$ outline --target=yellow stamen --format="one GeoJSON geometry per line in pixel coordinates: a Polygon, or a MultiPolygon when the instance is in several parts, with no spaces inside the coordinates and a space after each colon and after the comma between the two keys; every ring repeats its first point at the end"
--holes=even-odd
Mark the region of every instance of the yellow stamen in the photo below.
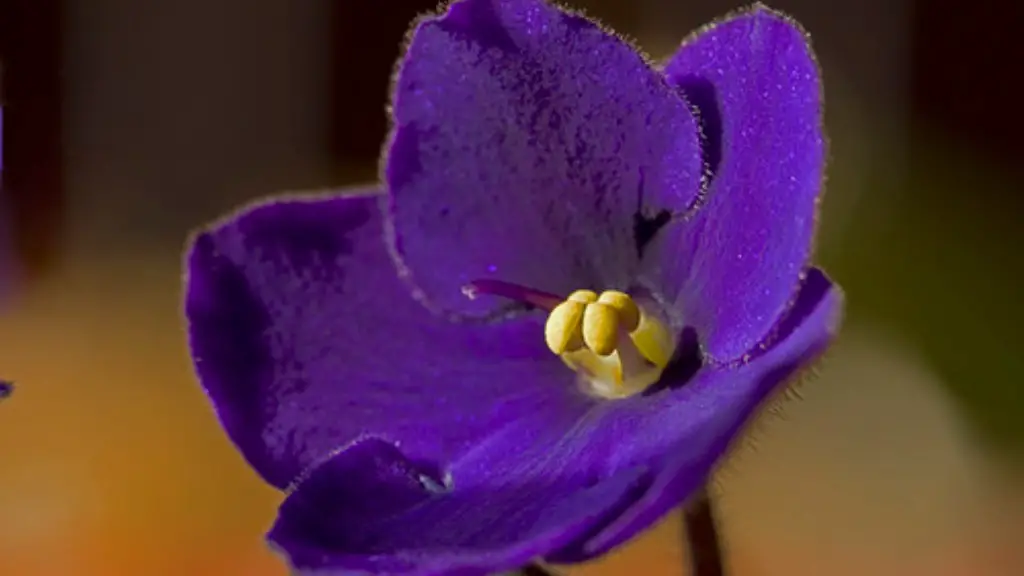
{"type": "Polygon", "coordinates": [[[663,323],[651,316],[641,315],[637,328],[631,334],[632,341],[643,356],[653,364],[663,369],[668,365],[675,350],[676,341],[663,323]]]}
{"type": "Polygon", "coordinates": [[[578,302],[585,304],[593,303],[598,300],[598,296],[595,292],[588,290],[578,290],[570,294],[567,300],[578,302]]]}
{"type": "Polygon", "coordinates": [[[587,305],[597,300],[597,296],[593,291],[579,290],[570,295],[568,299],[558,305],[551,311],[545,326],[545,341],[550,350],[558,355],[580,349],[583,345],[583,339],[581,325],[587,305]]]}
{"type": "Polygon", "coordinates": [[[616,348],[620,320],[618,311],[604,303],[596,302],[586,306],[583,312],[583,319],[582,334],[584,343],[591,351],[600,356],[609,356],[616,348]]]}
{"type": "Polygon", "coordinates": [[[616,291],[606,291],[599,296],[589,291],[576,291],[552,310],[545,326],[545,340],[552,352],[560,356],[569,367],[579,372],[594,393],[607,398],[619,398],[637,393],[657,381],[673,355],[675,343],[666,327],[654,316],[643,311],[628,294],[616,291]]]}
{"type": "Polygon", "coordinates": [[[629,295],[618,291],[604,291],[598,299],[597,302],[610,306],[618,311],[622,327],[629,332],[636,330],[640,321],[640,309],[629,295]]]}

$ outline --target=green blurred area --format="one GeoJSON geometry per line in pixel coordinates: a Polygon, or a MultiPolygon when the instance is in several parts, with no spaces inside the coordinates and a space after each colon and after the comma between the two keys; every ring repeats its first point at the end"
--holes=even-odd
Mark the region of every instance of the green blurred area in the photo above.
{"type": "MultiPolygon", "coordinates": [[[[923,129],[912,134],[909,172],[897,174],[880,171],[868,175],[851,210],[841,216],[845,220],[841,237],[830,241],[828,196],[819,260],[848,291],[849,317],[878,321],[908,339],[938,371],[982,442],[1018,463],[1024,462],[1024,366],[1017,349],[1024,320],[1024,306],[1020,304],[1022,230],[1019,175],[923,129]]],[[[878,132],[872,145],[884,146],[884,132],[878,132]]]]}

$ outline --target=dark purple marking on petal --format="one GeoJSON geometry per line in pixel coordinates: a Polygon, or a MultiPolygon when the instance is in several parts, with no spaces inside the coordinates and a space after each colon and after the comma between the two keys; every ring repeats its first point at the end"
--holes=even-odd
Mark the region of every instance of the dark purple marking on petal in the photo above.
{"type": "Polygon", "coordinates": [[[717,91],[711,81],[701,76],[691,74],[671,79],[674,85],[681,94],[697,111],[696,117],[703,137],[701,141],[702,152],[711,180],[720,171],[723,152],[723,124],[722,113],[719,103],[717,91]]]}
{"type": "Polygon", "coordinates": [[[10,396],[13,392],[14,386],[12,382],[0,380],[0,400],[4,399],[10,396]]]}
{"type": "Polygon", "coordinates": [[[708,136],[710,163],[717,166],[704,203],[690,218],[668,225],[653,241],[644,263],[645,272],[669,299],[675,297],[688,323],[696,329],[707,357],[716,362],[730,362],[761,344],[795,295],[801,274],[812,255],[818,198],[822,188],[827,146],[822,125],[822,91],[819,70],[805,32],[789,19],[760,5],[706,28],[687,41],[665,68],[666,77],[701,108],[708,136]],[[715,99],[720,112],[720,127],[713,113],[715,99]]]}
{"type": "Polygon", "coordinates": [[[637,213],[634,218],[634,236],[636,241],[637,255],[642,259],[647,247],[661,229],[671,222],[675,215],[671,211],[664,209],[652,214],[637,213]]]}
{"type": "Polygon", "coordinates": [[[662,210],[682,210],[692,204],[699,189],[703,169],[696,126],[688,105],[630,46],[580,16],[568,14],[540,0],[463,0],[452,3],[445,14],[423,20],[415,29],[392,92],[394,128],[384,167],[390,198],[392,248],[401,274],[418,288],[417,295],[431,307],[460,315],[478,315],[503,303],[498,298],[465,299],[459,289],[472,280],[495,278],[559,295],[582,289],[625,289],[637,268],[639,227],[635,227],[637,215],[654,216],[662,210]]]}
{"type": "Polygon", "coordinates": [[[396,275],[385,246],[377,195],[277,200],[247,208],[197,237],[189,253],[185,308],[194,367],[228,435],[255,469],[270,483],[281,488],[332,451],[369,434],[400,445],[407,457],[440,468],[493,435],[519,427],[529,436],[558,434],[593,402],[573,386],[574,375],[545,347],[541,314],[490,326],[454,324],[439,319],[413,300],[396,275]]]}
{"type": "Polygon", "coordinates": [[[578,562],[602,555],[638,534],[675,508],[706,483],[715,466],[744,432],[766,402],[782,390],[798,372],[806,367],[823,353],[838,331],[842,316],[843,294],[820,270],[812,269],[787,318],[780,323],[778,337],[772,347],[743,364],[727,366],[706,366],[683,387],[667,395],[632,398],[617,406],[614,412],[607,415],[587,440],[595,446],[605,445],[617,438],[630,437],[630,445],[609,461],[614,466],[649,466],[658,471],[653,483],[631,508],[583,546],[564,550],[548,559],[557,562],[578,562]]]}
{"type": "Polygon", "coordinates": [[[620,509],[646,487],[648,477],[642,468],[626,469],[598,483],[534,480],[528,483],[498,482],[472,486],[446,485],[445,478],[432,478],[393,445],[377,439],[367,439],[340,451],[310,473],[286,499],[268,536],[273,545],[286,554],[292,566],[302,571],[336,571],[347,574],[390,574],[408,576],[432,576],[446,574],[486,574],[518,569],[552,550],[577,542],[594,524],[609,520],[608,511],[620,509]]]}

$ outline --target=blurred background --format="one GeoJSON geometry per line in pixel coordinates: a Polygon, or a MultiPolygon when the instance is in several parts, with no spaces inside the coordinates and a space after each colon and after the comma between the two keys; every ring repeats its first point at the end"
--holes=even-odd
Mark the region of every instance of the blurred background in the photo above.
{"type": "MultiPolygon", "coordinates": [[[[338,0],[0,0],[0,64],[3,112],[3,233],[16,247],[17,259],[0,254],[0,266],[18,280],[0,316],[0,370],[19,387],[0,407],[0,575],[284,576],[287,570],[261,543],[280,498],[250,471],[225,439],[193,379],[179,323],[180,257],[186,232],[244,201],[273,193],[371,180],[386,125],[384,107],[391,68],[409,21],[437,0],[338,0]]],[[[1024,58],[1015,36],[1024,13],[1021,3],[978,0],[953,5],[935,0],[775,0],[810,30],[824,70],[832,159],[817,259],[848,292],[849,312],[844,334],[815,380],[724,467],[716,486],[731,566],[736,576],[870,575],[1024,575],[1024,363],[1018,353],[1024,309],[1020,302],[1024,125],[1017,94],[1007,88],[1024,58]]],[[[738,6],[726,0],[579,0],[570,3],[635,38],[655,58],[669,55],[689,30],[738,6]]],[[[681,574],[683,553],[678,518],[671,518],[636,543],[572,574],[681,574]]]]}

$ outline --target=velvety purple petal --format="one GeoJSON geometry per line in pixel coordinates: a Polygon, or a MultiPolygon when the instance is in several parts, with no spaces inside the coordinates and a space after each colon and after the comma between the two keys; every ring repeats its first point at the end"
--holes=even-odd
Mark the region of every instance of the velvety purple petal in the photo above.
{"type": "Polygon", "coordinates": [[[708,356],[719,363],[733,360],[761,343],[793,297],[811,253],[816,220],[816,204],[822,188],[827,146],[822,126],[822,89],[818,67],[804,31],[785,17],[760,5],[706,28],[685,44],[664,69],[668,79],[695,102],[713,122],[705,126],[714,176],[704,205],[693,218],[665,228],[652,246],[648,263],[669,295],[675,294],[689,324],[695,327],[708,356]]]}
{"type": "Polygon", "coordinates": [[[823,352],[839,329],[843,302],[842,292],[819,270],[811,269],[793,307],[777,328],[778,338],[772,347],[743,362],[727,366],[706,366],[681,388],[661,397],[656,395],[631,399],[605,418],[589,440],[597,446],[608,445],[617,438],[629,438],[630,442],[608,464],[614,467],[635,467],[643,461],[658,471],[654,480],[631,508],[582,546],[561,551],[553,560],[575,562],[598,556],[638,534],[675,508],[704,484],[717,463],[756,416],[762,406],[823,352]]]}
{"type": "Polygon", "coordinates": [[[842,296],[823,274],[813,269],[790,315],[778,328],[778,344],[742,365],[707,367],[682,388],[594,406],[559,437],[516,424],[461,456],[445,473],[421,465],[390,443],[372,437],[342,450],[311,473],[284,503],[270,537],[297,568],[349,574],[485,574],[515,568],[538,556],[556,562],[577,562],[596,557],[639,533],[683,501],[706,481],[713,467],[763,403],[800,369],[822,352],[837,329],[842,296]]]}
{"type": "Polygon", "coordinates": [[[251,464],[269,483],[283,488],[309,466],[359,438],[371,435],[399,445],[408,458],[441,468],[487,439],[514,428],[535,435],[560,431],[591,403],[573,387],[573,375],[545,348],[540,314],[494,326],[454,324],[438,319],[413,300],[397,277],[386,250],[378,196],[283,199],[251,207],[197,236],[189,254],[185,309],[195,369],[227,432],[251,464]]]}
{"type": "Polygon", "coordinates": [[[369,439],[342,450],[312,472],[283,503],[277,521],[268,536],[273,545],[285,553],[294,568],[316,574],[440,576],[454,574],[488,574],[517,569],[551,551],[579,539],[593,524],[607,521],[645,485],[646,476],[642,468],[624,470],[594,486],[560,479],[463,487],[448,484],[410,460],[394,445],[375,439],[369,439]]]}
{"type": "Polygon", "coordinates": [[[684,210],[696,199],[702,167],[696,124],[686,104],[629,45],[578,15],[568,14],[541,0],[463,0],[454,2],[442,16],[425,19],[415,29],[392,93],[394,130],[386,159],[386,177],[391,203],[394,248],[401,270],[421,289],[425,300],[449,312],[476,313],[494,309],[495,299],[466,300],[459,289],[472,279],[495,278],[563,295],[580,288],[625,288],[636,270],[638,254],[634,233],[634,217],[650,198],[657,208],[684,210]]]}

